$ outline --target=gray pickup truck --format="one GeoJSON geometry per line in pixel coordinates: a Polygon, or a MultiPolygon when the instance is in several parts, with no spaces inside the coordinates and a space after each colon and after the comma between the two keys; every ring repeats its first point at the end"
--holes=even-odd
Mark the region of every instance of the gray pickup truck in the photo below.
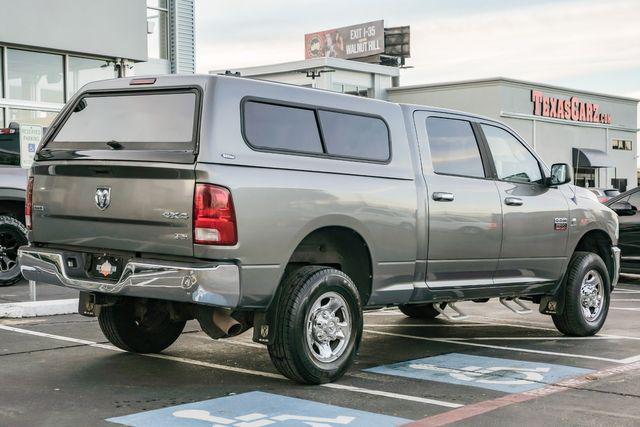
{"type": "Polygon", "coordinates": [[[364,310],[397,305],[409,317],[428,319],[441,315],[460,319],[456,302],[495,299],[521,313],[526,299],[551,316],[561,333],[583,336],[597,333],[604,323],[619,269],[618,217],[586,190],[569,185],[572,170],[564,163],[548,168],[516,133],[499,122],[459,112],[387,102],[231,76],[158,76],[118,79],[89,84],[70,101],[44,137],[31,172],[29,202],[26,207],[31,243],[20,251],[21,268],[26,278],[81,290],[80,313],[98,317],[101,330],[114,345],[133,352],[161,352],[180,336],[187,320],[196,319],[211,338],[226,338],[253,327],[253,340],[267,345],[273,364],[286,376],[302,383],[322,383],[338,379],[355,359],[362,334],[364,310]]]}

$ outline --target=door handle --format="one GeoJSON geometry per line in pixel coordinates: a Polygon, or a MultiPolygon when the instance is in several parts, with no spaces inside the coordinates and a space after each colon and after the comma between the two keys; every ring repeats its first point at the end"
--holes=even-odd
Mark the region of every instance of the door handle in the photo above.
{"type": "Polygon", "coordinates": [[[454,194],[446,192],[434,192],[432,195],[433,200],[436,201],[440,201],[449,202],[454,200],[454,194]]]}
{"type": "Polygon", "coordinates": [[[523,205],[523,201],[521,198],[513,197],[506,197],[504,201],[506,205],[513,206],[521,206],[523,205]]]}

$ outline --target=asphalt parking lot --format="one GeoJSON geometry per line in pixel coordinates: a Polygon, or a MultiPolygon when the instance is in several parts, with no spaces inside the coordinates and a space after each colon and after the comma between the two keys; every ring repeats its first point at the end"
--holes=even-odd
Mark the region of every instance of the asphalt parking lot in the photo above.
{"type": "Polygon", "coordinates": [[[0,426],[131,425],[232,426],[253,427],[272,425],[334,426],[421,425],[638,425],[640,421],[640,282],[627,279],[614,292],[608,320],[600,335],[588,338],[564,338],[554,328],[550,318],[536,313],[522,316],[510,312],[497,302],[460,304],[471,315],[467,320],[454,322],[441,319],[425,322],[408,319],[395,309],[366,313],[365,332],[358,361],[340,382],[319,386],[300,386],[281,377],[272,366],[266,348],[252,342],[250,332],[228,340],[212,341],[192,322],[174,345],[161,355],[138,355],[121,352],[107,343],[94,319],[73,315],[28,319],[0,319],[0,426]]]}

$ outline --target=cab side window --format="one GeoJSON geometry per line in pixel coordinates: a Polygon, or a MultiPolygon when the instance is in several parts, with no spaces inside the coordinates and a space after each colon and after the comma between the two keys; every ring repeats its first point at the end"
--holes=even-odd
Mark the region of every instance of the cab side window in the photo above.
{"type": "Polygon", "coordinates": [[[499,179],[507,181],[525,183],[543,183],[543,178],[538,161],[526,147],[511,134],[503,129],[494,126],[481,124],[481,126],[493,158],[497,173],[499,179]]]}
{"type": "Polygon", "coordinates": [[[434,172],[440,174],[474,177],[486,177],[478,144],[470,122],[456,119],[429,117],[426,121],[427,133],[434,172]]]}

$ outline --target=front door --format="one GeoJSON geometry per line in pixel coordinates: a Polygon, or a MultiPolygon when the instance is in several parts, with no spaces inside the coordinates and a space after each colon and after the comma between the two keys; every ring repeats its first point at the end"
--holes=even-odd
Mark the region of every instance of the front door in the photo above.
{"type": "Polygon", "coordinates": [[[503,214],[503,233],[500,259],[494,279],[495,284],[520,284],[548,282],[558,280],[565,261],[566,247],[568,238],[569,204],[559,188],[546,186],[540,163],[528,148],[510,132],[503,128],[483,123],[481,129],[492,157],[497,179],[496,183],[498,187],[503,214]]]}
{"type": "Polygon", "coordinates": [[[491,285],[494,272],[497,267],[500,251],[502,228],[502,218],[500,202],[495,182],[488,177],[488,165],[482,157],[475,130],[470,121],[450,115],[429,116],[425,115],[415,123],[427,132],[417,132],[423,135],[425,140],[421,141],[423,158],[423,169],[428,191],[428,247],[426,284],[430,288],[491,285]]]}

